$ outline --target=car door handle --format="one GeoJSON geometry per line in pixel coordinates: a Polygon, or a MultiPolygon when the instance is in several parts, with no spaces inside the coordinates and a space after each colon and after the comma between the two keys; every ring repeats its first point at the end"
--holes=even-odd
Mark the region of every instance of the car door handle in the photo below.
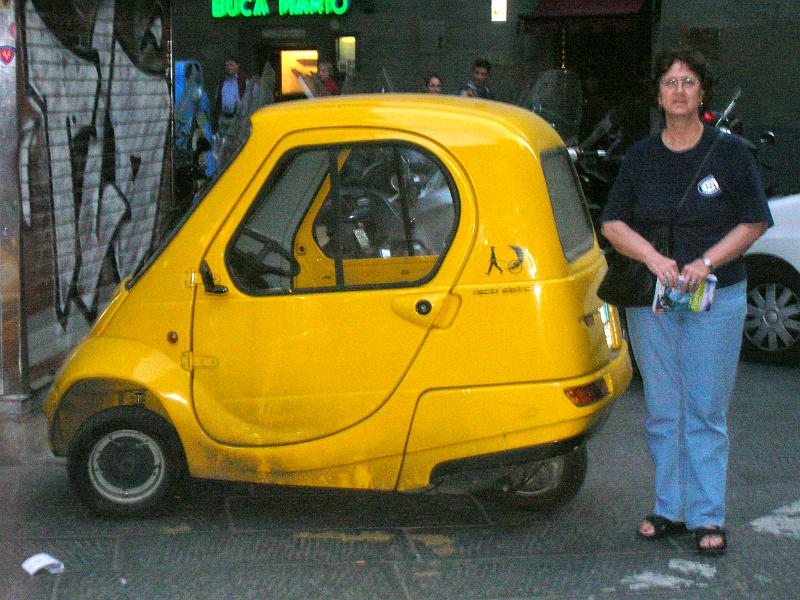
{"type": "Polygon", "coordinates": [[[207,262],[203,260],[200,266],[200,274],[206,294],[221,295],[228,293],[228,287],[216,284],[214,281],[212,272],[207,262]]]}

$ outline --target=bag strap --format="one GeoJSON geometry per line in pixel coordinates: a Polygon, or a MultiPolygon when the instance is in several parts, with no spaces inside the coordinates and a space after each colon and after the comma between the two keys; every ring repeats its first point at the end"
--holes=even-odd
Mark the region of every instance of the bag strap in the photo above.
{"type": "Polygon", "coordinates": [[[670,227],[674,225],[678,215],[697,179],[701,174],[717,143],[724,134],[721,131],[717,131],[717,134],[714,138],[704,157],[683,194],[677,206],[670,223],[670,227]]]}

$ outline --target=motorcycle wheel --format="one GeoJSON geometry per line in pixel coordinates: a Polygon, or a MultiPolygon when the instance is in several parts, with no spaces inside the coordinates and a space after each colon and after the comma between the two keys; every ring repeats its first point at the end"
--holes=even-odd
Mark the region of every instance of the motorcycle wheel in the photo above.
{"type": "Polygon", "coordinates": [[[171,425],[159,416],[139,407],[118,407],[98,413],[80,427],[69,447],[67,465],[70,482],[76,493],[93,512],[110,516],[130,516],[150,513],[163,501],[167,494],[182,477],[186,469],[181,445],[171,425]]]}
{"type": "Polygon", "coordinates": [[[514,509],[544,509],[555,508],[566,503],[577,494],[585,479],[588,465],[588,455],[585,445],[569,454],[537,463],[536,468],[530,471],[527,477],[509,490],[492,490],[484,495],[490,499],[499,501],[514,509]]]}
{"type": "Polygon", "coordinates": [[[779,263],[762,263],[757,265],[748,263],[747,315],[745,320],[742,351],[742,355],[746,359],[758,362],[776,364],[800,363],[800,275],[786,265],[779,263]]]}

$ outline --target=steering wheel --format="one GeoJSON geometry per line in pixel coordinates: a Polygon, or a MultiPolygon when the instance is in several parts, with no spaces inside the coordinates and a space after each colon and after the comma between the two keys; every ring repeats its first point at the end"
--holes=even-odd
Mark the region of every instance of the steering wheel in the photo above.
{"type": "Polygon", "coordinates": [[[239,234],[260,243],[260,247],[257,253],[244,252],[234,247],[231,252],[253,269],[261,274],[272,274],[285,277],[296,277],[300,272],[300,265],[291,252],[282,247],[277,241],[250,228],[244,227],[239,234]],[[289,263],[289,269],[282,268],[265,262],[265,258],[271,254],[277,254],[289,263]]]}

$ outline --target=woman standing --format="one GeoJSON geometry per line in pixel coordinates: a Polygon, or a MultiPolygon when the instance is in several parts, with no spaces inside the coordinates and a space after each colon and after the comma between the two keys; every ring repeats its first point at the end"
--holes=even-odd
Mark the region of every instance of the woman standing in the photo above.
{"type": "Polygon", "coordinates": [[[654,85],[657,103],[665,118],[664,130],[634,144],[628,151],[601,218],[602,232],[616,250],[643,263],[666,284],[693,291],[713,272],[718,280],[714,301],[708,313],[654,313],[650,307],[626,308],[631,343],[643,378],[647,414],[645,428],[655,467],[655,509],[639,525],[638,534],[651,540],[690,529],[694,534],[698,551],[705,554],[723,554],[727,545],[725,530],[725,496],[728,456],[727,411],[734,387],[746,308],[745,268],[741,255],[772,223],[763,188],[750,153],[739,139],[704,126],[700,118],[704,100],[710,97],[711,81],[703,55],[689,50],[669,50],[656,58],[654,85]],[[641,235],[654,225],[672,223],[672,256],[663,256],[641,235]]]}

